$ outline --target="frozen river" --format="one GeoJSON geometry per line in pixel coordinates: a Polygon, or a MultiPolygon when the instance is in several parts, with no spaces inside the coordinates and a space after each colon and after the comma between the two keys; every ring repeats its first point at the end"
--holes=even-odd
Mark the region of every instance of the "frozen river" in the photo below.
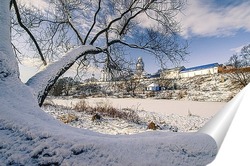
{"type": "Polygon", "coordinates": [[[215,115],[219,110],[223,108],[226,103],[227,102],[209,102],[187,101],[183,100],[179,101],[175,100],[153,99],[147,98],[147,99],[125,98],[89,98],[85,99],[53,99],[53,102],[57,104],[68,106],[72,106],[74,105],[81,100],[86,100],[89,105],[94,106],[101,103],[108,103],[114,107],[119,108],[129,108],[148,111],[151,112],[169,114],[188,115],[188,112],[193,113],[191,114],[198,115],[204,117],[210,117],[215,115]]]}

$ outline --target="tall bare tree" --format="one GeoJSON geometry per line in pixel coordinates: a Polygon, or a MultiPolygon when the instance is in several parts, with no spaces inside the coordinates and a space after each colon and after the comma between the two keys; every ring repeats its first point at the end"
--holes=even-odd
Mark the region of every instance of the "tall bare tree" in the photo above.
{"type": "Polygon", "coordinates": [[[13,45],[17,53],[26,51],[21,49],[26,48],[22,46],[18,46],[15,41],[24,34],[28,35],[27,40],[35,52],[37,52],[44,64],[46,65],[48,60],[57,59],[56,63],[49,66],[43,71],[28,80],[26,84],[34,89],[34,93],[38,100],[39,105],[41,106],[49,91],[59,77],[75,63],[84,66],[86,61],[107,62],[110,69],[121,70],[119,63],[127,58],[117,58],[117,55],[112,50],[119,48],[120,49],[132,48],[146,51],[154,55],[162,64],[168,61],[175,62],[183,59],[186,53],[186,45],[178,38],[179,27],[175,19],[176,14],[182,9],[185,1],[179,0],[156,0],[147,0],[143,1],[139,0],[104,1],[98,0],[50,0],[49,7],[42,10],[31,8],[16,2],[16,0],[12,0],[11,5],[13,9],[12,30],[13,34],[13,45]],[[76,53],[71,53],[67,56],[61,57],[64,53],[69,51],[69,49],[73,50],[87,45],[92,47],[85,48],[83,52],[80,48],[77,56],[71,56],[76,53]],[[54,74],[49,73],[55,64],[61,65],[58,69],[54,69],[54,74]]]}

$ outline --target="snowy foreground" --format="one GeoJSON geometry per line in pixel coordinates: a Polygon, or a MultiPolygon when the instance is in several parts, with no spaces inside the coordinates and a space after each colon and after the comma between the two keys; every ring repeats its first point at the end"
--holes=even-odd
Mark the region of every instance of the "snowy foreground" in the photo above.
{"type": "Polygon", "coordinates": [[[52,164],[57,165],[205,165],[211,162],[215,157],[217,150],[215,141],[207,135],[200,133],[180,133],[153,131],[130,135],[113,135],[101,134],[85,129],[80,129],[71,127],[55,119],[40,109],[35,102],[35,99],[24,93],[29,91],[25,85],[11,84],[6,82],[2,82],[0,88],[0,101],[1,105],[0,118],[0,163],[3,165],[48,165],[52,164]],[[4,89],[3,87],[9,87],[4,89]]]}

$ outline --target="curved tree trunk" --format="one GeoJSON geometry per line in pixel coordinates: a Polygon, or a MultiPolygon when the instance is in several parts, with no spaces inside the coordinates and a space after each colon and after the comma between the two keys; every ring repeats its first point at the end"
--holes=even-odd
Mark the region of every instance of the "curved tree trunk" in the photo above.
{"type": "Polygon", "coordinates": [[[34,95],[37,98],[39,106],[43,106],[42,105],[49,92],[60,76],[64,74],[79,58],[88,54],[96,54],[100,52],[101,52],[101,50],[95,47],[91,46],[80,46],[80,47],[73,49],[67,53],[58,61],[47,66],[46,69],[38,73],[28,80],[26,84],[27,85],[33,89],[34,95]]]}

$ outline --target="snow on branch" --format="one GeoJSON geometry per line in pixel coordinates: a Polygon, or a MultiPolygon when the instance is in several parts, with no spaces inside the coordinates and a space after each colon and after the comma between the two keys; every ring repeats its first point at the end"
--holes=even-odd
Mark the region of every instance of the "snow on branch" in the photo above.
{"type": "Polygon", "coordinates": [[[41,71],[29,79],[26,84],[27,85],[33,89],[35,97],[37,97],[39,105],[40,106],[42,105],[49,91],[55,83],[59,77],[63,74],[74,64],[76,60],[85,55],[90,54],[96,54],[101,52],[101,50],[95,47],[91,46],[80,46],[74,49],[73,49],[67,53],[58,61],[49,65],[42,71],[41,71]]]}

